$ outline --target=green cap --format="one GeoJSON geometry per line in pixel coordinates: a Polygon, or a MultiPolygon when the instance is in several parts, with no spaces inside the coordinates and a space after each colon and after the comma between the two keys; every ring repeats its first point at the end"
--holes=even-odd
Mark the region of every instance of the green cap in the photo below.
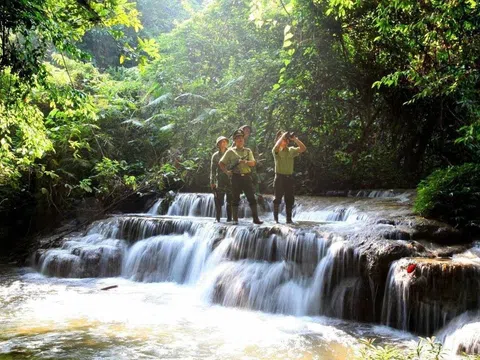
{"type": "Polygon", "coordinates": [[[244,131],[243,131],[239,129],[237,130],[233,133],[233,139],[235,139],[235,138],[240,136],[244,137],[244,131]]]}

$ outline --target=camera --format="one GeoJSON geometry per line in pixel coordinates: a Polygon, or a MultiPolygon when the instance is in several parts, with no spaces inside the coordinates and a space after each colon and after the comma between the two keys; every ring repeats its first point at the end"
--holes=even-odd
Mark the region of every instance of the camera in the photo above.
{"type": "Polygon", "coordinates": [[[295,133],[293,132],[288,132],[285,134],[285,138],[288,140],[289,140],[295,137],[295,133]]]}

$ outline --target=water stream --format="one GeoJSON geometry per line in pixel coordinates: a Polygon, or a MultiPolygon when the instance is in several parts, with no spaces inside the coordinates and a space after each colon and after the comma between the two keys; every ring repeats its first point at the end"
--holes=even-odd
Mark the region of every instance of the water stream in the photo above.
{"type": "Polygon", "coordinates": [[[190,359],[276,359],[280,358],[297,359],[348,359],[361,336],[373,336],[411,344],[411,337],[383,328],[346,322],[323,317],[302,317],[286,316],[211,305],[202,299],[202,295],[195,287],[183,286],[173,283],[141,283],[119,278],[91,279],[72,279],[46,278],[36,273],[15,273],[4,269],[0,294],[2,309],[0,352],[22,360],[30,356],[36,359],[104,359],[156,359],[161,358],[190,359]],[[104,292],[99,289],[114,285],[119,287],[104,292]]]}
{"type": "MultiPolygon", "coordinates": [[[[392,270],[384,275],[385,299],[381,312],[376,311],[378,290],[365,275],[365,254],[356,239],[382,233],[389,222],[411,216],[410,192],[372,196],[340,198],[299,198],[295,213],[296,226],[274,225],[271,214],[271,198],[266,197],[261,205],[265,225],[253,226],[248,218],[248,206],[242,206],[244,218],[238,226],[213,222],[212,194],[179,194],[164,215],[158,215],[162,199],[145,213],[116,215],[92,224],[85,233],[69,236],[60,248],[40,250],[32,256],[32,268],[0,268],[0,304],[3,310],[0,320],[0,354],[8,354],[14,358],[145,359],[149,358],[204,359],[350,359],[358,348],[360,339],[374,337],[385,343],[394,343],[411,348],[417,339],[405,324],[405,317],[419,309],[400,310],[393,306],[403,295],[403,304],[408,304],[406,285],[398,280],[404,276],[402,270],[392,281],[392,270]],[[383,323],[400,329],[359,322],[375,312],[383,323]]],[[[453,320],[450,330],[443,328],[443,341],[457,347],[453,334],[461,328],[457,316],[472,309],[471,293],[464,291],[464,304],[445,315],[446,308],[439,298],[437,306],[444,310],[429,309],[434,320],[422,320],[432,333],[453,320]]],[[[469,278],[478,271],[474,269],[453,272],[469,278]]],[[[392,269],[403,269],[402,260],[392,263],[392,269]]],[[[405,241],[400,239],[388,242],[405,246],[405,241]]],[[[463,326],[475,320],[463,320],[463,326]]],[[[470,251],[467,256],[478,258],[470,251]]]]}

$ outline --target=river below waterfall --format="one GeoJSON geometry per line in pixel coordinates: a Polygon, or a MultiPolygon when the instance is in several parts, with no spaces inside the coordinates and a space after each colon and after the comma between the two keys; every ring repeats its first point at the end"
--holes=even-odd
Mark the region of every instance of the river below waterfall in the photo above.
{"type": "MultiPolygon", "coordinates": [[[[363,339],[374,338],[381,344],[395,344],[407,348],[415,346],[419,336],[437,335],[446,346],[451,358],[458,352],[478,353],[480,349],[480,313],[480,249],[477,243],[459,244],[457,231],[446,225],[414,216],[411,211],[411,192],[375,192],[380,197],[306,198],[299,197],[294,212],[296,225],[274,224],[271,213],[271,198],[267,197],[260,204],[264,224],[258,227],[242,217],[239,226],[213,222],[213,194],[180,194],[165,208],[162,198],[146,213],[113,215],[91,224],[85,231],[70,234],[54,242],[41,242],[31,258],[31,268],[0,267],[0,354],[10,359],[271,359],[352,359],[363,339]]],[[[249,207],[242,205],[240,215],[249,217],[249,207]]]]}
{"type": "Polygon", "coordinates": [[[413,346],[415,339],[412,335],[384,327],[345,321],[324,317],[300,317],[280,315],[213,305],[204,300],[201,289],[172,283],[140,283],[120,278],[86,279],[71,279],[49,278],[27,269],[1,268],[0,304],[2,309],[0,325],[0,354],[10,355],[9,359],[227,359],[326,359],[330,360],[351,359],[360,338],[376,338],[383,342],[413,346]],[[100,289],[114,285],[118,287],[105,291],[100,289]]]}

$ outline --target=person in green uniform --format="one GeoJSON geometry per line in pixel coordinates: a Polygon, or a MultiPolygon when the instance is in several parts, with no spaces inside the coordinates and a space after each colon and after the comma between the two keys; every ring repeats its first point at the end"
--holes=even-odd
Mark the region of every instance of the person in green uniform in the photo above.
{"type": "Polygon", "coordinates": [[[243,126],[239,127],[239,130],[242,130],[244,133],[244,142],[246,146],[248,144],[248,140],[252,131],[252,129],[250,125],[241,125],[243,126]]]}
{"type": "Polygon", "coordinates": [[[254,192],[257,197],[261,197],[260,192],[258,169],[257,169],[259,161],[258,156],[257,158],[258,153],[256,150],[256,146],[251,141],[249,144],[249,139],[252,132],[252,127],[246,124],[239,127],[239,130],[242,130],[244,133],[244,146],[251,149],[253,151],[255,159],[257,159],[257,161],[256,166],[251,169],[252,171],[251,170],[252,183],[254,188],[254,192]]]}
{"type": "Polygon", "coordinates": [[[294,180],[293,176],[294,164],[294,158],[306,151],[306,146],[295,136],[287,132],[278,131],[276,135],[276,142],[272,150],[272,153],[274,157],[275,167],[274,192],[274,220],[278,223],[279,206],[280,206],[283,196],[285,196],[286,214],[286,222],[290,224],[292,223],[292,214],[294,202],[294,180]],[[290,141],[292,141],[298,146],[288,146],[290,141]]]}
{"type": "Polygon", "coordinates": [[[251,177],[251,170],[256,164],[252,151],[248,148],[244,148],[244,132],[241,130],[236,130],[233,135],[235,146],[228,149],[220,160],[219,166],[224,173],[231,177],[232,189],[232,207],[233,223],[238,225],[238,208],[240,200],[240,194],[244,192],[250,205],[252,213],[253,221],[256,224],[260,224],[264,223],[258,218],[258,209],[251,177]]]}
{"type": "Polygon", "coordinates": [[[219,150],[213,154],[211,159],[210,180],[211,187],[215,197],[215,203],[216,221],[220,223],[221,211],[226,195],[227,203],[227,222],[232,221],[232,195],[230,178],[220,169],[218,163],[227,150],[229,141],[225,136],[219,136],[216,141],[216,145],[219,150]]]}

